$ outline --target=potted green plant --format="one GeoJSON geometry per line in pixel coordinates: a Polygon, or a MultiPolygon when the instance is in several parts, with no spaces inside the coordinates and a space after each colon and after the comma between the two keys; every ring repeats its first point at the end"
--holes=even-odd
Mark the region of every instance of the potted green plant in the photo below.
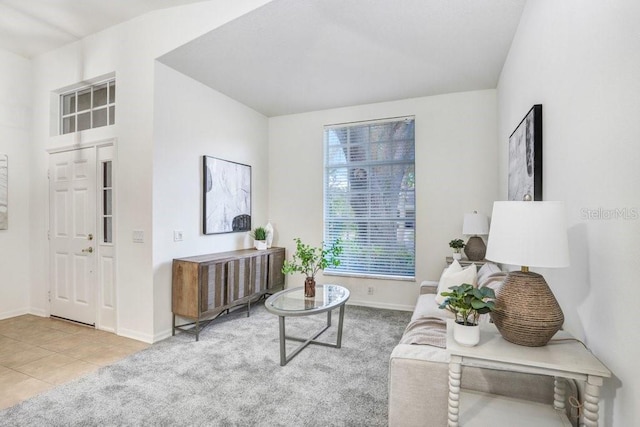
{"type": "Polygon", "coordinates": [[[253,237],[254,241],[254,245],[256,249],[261,250],[267,249],[267,245],[266,241],[267,235],[267,231],[265,227],[256,227],[251,233],[252,238],[253,237]]]}
{"type": "Polygon", "coordinates": [[[282,270],[283,274],[292,274],[298,271],[306,276],[304,290],[305,297],[315,297],[315,276],[317,272],[331,266],[336,267],[340,265],[339,257],[343,250],[339,239],[334,242],[331,246],[327,247],[323,244],[319,247],[313,247],[302,242],[300,238],[295,238],[296,245],[296,249],[291,262],[285,260],[282,270]]]}
{"type": "Polygon", "coordinates": [[[486,287],[478,288],[466,283],[456,286],[451,286],[449,292],[442,292],[441,295],[446,298],[439,308],[448,310],[455,315],[455,320],[453,334],[456,341],[461,345],[470,346],[476,345],[479,341],[480,334],[478,325],[479,315],[488,313],[495,308],[495,294],[493,289],[486,287]]]}
{"type": "Polygon", "coordinates": [[[454,239],[449,242],[449,246],[453,249],[453,258],[459,260],[462,258],[461,251],[465,246],[465,242],[461,239],[454,239]]]}

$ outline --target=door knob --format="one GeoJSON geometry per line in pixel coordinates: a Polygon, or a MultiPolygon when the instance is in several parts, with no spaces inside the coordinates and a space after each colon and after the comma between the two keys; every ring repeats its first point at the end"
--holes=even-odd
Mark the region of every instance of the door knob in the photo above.
{"type": "Polygon", "coordinates": [[[91,234],[88,234],[87,238],[89,241],[93,240],[94,237],[93,234],[89,233],[91,234]]]}
{"type": "Polygon", "coordinates": [[[90,248],[82,249],[83,254],[84,253],[91,253],[93,252],[93,248],[92,247],[88,247],[90,248]]]}

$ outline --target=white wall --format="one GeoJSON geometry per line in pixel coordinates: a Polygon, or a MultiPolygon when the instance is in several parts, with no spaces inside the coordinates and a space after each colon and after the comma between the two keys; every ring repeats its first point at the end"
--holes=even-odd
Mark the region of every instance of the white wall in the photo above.
{"type": "MultiPolygon", "coordinates": [[[[323,236],[323,125],[410,115],[414,115],[416,120],[416,282],[349,278],[332,276],[320,277],[320,281],[339,283],[347,286],[351,292],[350,303],[411,310],[415,305],[419,282],[428,279],[438,279],[445,264],[445,257],[451,253],[448,243],[451,239],[461,237],[463,214],[477,210],[489,215],[493,201],[498,195],[497,178],[496,122],[497,118],[496,91],[486,90],[404,100],[271,118],[269,124],[269,217],[276,230],[276,245],[286,247],[289,258],[294,248],[293,237],[300,237],[305,243],[319,245],[323,236]],[[375,287],[373,296],[367,295],[367,286],[375,287]]],[[[303,279],[300,275],[288,277],[288,283],[301,284],[303,279]]]]}
{"type": "Polygon", "coordinates": [[[30,268],[32,272],[31,311],[46,315],[49,309],[46,294],[48,290],[48,245],[46,239],[48,207],[46,170],[48,149],[105,137],[117,136],[116,238],[118,333],[149,342],[154,339],[153,231],[153,159],[154,85],[155,59],[173,49],[265,3],[265,0],[244,0],[231,3],[224,1],[202,2],[176,8],[160,10],[114,27],[34,59],[33,100],[34,113],[32,158],[29,171],[32,175],[30,192],[32,243],[30,268]],[[76,83],[115,72],[117,80],[117,101],[116,126],[77,133],[71,136],[51,137],[51,92],[76,83]],[[142,230],[145,234],[145,243],[132,243],[132,230],[142,230]]]}
{"type": "Polygon", "coordinates": [[[171,335],[171,270],[173,258],[247,248],[253,244],[248,232],[211,235],[202,235],[202,156],[207,155],[250,165],[252,169],[252,222],[254,226],[266,223],[268,187],[268,169],[267,154],[268,122],[266,117],[204,85],[162,64],[157,62],[155,78],[153,192],[153,209],[155,328],[155,340],[171,335]],[[183,241],[174,243],[173,230],[183,230],[183,241]]]}
{"type": "Polygon", "coordinates": [[[637,365],[640,354],[640,330],[638,326],[636,302],[640,300],[639,271],[640,245],[636,242],[640,232],[640,144],[640,30],[640,3],[633,0],[606,2],[594,0],[535,0],[527,4],[498,85],[500,181],[502,199],[506,199],[508,136],[534,103],[543,103],[543,196],[545,200],[565,200],[568,211],[571,265],[568,269],[542,271],[559,301],[565,315],[565,327],[585,342],[592,351],[613,373],[613,378],[606,381],[602,391],[601,425],[626,427],[640,424],[640,375],[637,365]],[[606,219],[600,210],[625,209],[632,216],[606,219]],[[587,216],[590,209],[594,216],[587,216]]]}
{"type": "Polygon", "coordinates": [[[8,192],[9,222],[7,230],[0,230],[0,319],[11,317],[29,312],[29,281],[30,275],[29,256],[29,199],[23,196],[29,192],[30,175],[29,144],[30,104],[29,89],[31,81],[31,67],[28,60],[4,50],[0,50],[0,153],[8,155],[8,192]]]}

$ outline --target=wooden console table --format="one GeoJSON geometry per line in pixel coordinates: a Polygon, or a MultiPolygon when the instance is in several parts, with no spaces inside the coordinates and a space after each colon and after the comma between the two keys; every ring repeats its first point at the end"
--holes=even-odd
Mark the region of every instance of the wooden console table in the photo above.
{"type": "Polygon", "coordinates": [[[173,259],[172,288],[173,336],[177,330],[194,334],[198,342],[200,331],[219,315],[236,306],[246,305],[249,313],[251,301],[264,295],[273,293],[284,286],[284,277],[282,269],[285,258],[285,248],[273,248],[264,250],[248,249],[173,259]],[[190,323],[176,325],[176,316],[189,319],[190,323]]]}
{"type": "Polygon", "coordinates": [[[585,395],[583,401],[584,427],[598,427],[599,391],[605,377],[610,377],[611,373],[584,345],[563,331],[558,332],[545,347],[527,347],[514,344],[503,339],[494,325],[481,325],[481,339],[479,345],[472,347],[465,347],[456,343],[452,335],[452,324],[447,325],[447,352],[451,355],[449,373],[448,426],[512,426],[517,418],[519,426],[572,426],[565,414],[565,384],[562,378],[572,379],[585,382],[585,395]],[[462,365],[552,376],[555,376],[554,406],[545,405],[483,393],[467,392],[461,390],[462,365]]]}

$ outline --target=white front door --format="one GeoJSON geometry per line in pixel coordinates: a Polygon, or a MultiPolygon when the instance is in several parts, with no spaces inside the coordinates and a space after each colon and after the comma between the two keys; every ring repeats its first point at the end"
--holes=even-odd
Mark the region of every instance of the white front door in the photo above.
{"type": "Polygon", "coordinates": [[[95,268],[96,246],[96,147],[92,147],[50,154],[50,289],[51,315],[92,325],[96,324],[96,279],[95,268]]]}

